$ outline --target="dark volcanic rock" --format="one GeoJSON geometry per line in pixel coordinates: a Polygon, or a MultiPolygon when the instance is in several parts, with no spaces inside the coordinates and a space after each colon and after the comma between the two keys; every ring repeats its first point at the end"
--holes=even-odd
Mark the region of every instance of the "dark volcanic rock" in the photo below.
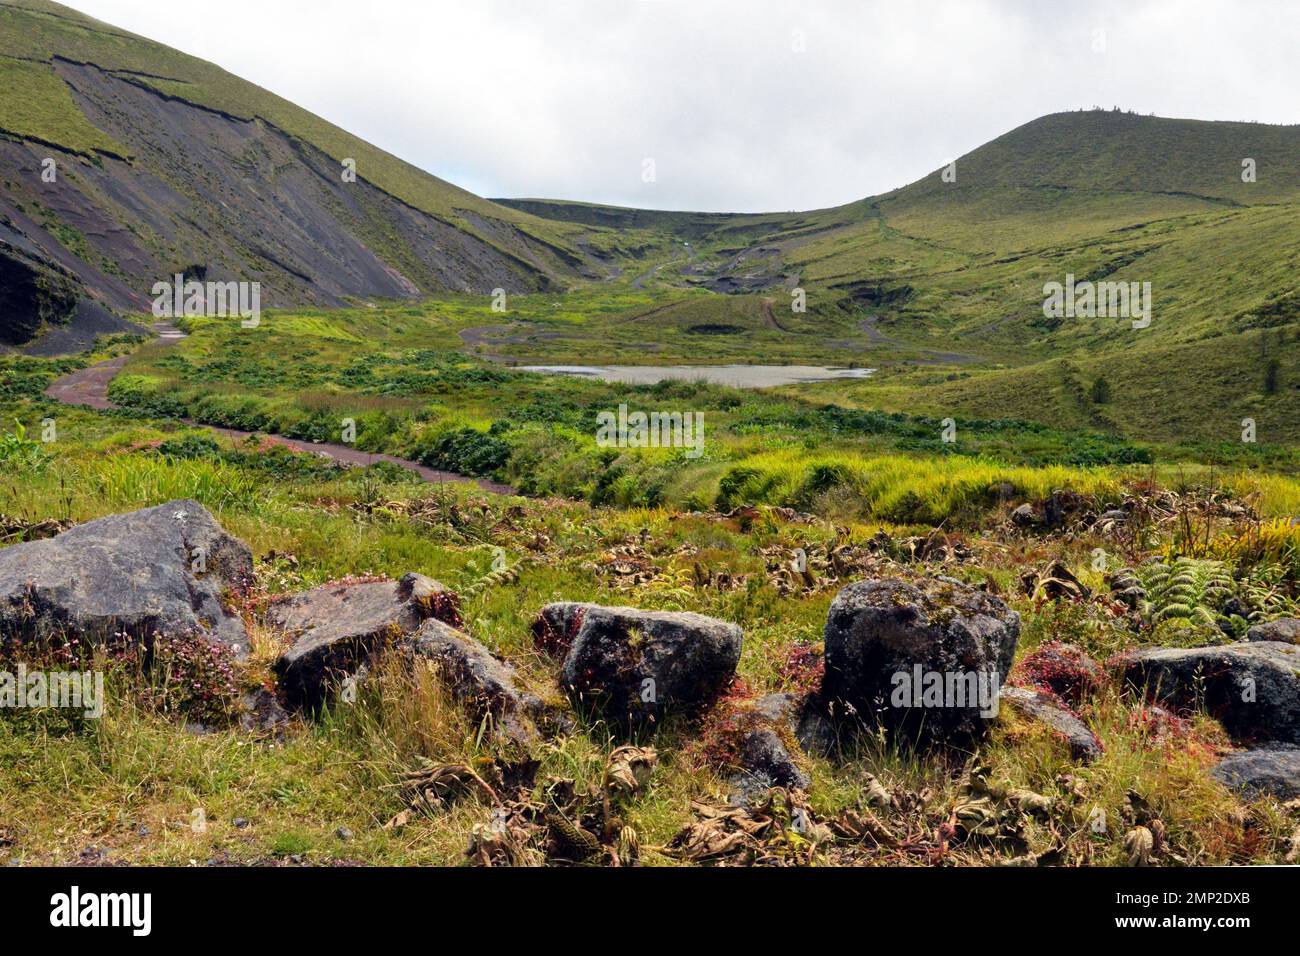
{"type": "Polygon", "coordinates": [[[330,684],[355,673],[374,653],[417,630],[428,618],[439,617],[459,624],[455,595],[438,582],[418,574],[407,574],[399,582],[387,581],[327,585],[273,604],[267,612],[267,624],[285,633],[293,643],[273,666],[288,700],[292,706],[316,709],[323,701],[330,684]]]}
{"type": "Polygon", "coordinates": [[[541,699],[523,689],[513,667],[492,655],[483,645],[439,620],[426,621],[411,638],[410,645],[415,653],[437,665],[443,679],[455,698],[469,709],[478,718],[490,716],[498,734],[520,743],[526,743],[537,737],[536,722],[543,717],[545,708],[541,699]]]}
{"type": "Polygon", "coordinates": [[[1250,642],[1274,642],[1294,644],[1300,644],[1300,620],[1292,618],[1284,618],[1254,626],[1249,629],[1245,639],[1250,642]]]}
{"type": "Polygon", "coordinates": [[[1088,510],[1088,501],[1076,492],[1065,490],[1056,490],[1043,503],[1043,521],[1049,529],[1058,530],[1077,519],[1088,510]]]}
{"type": "Polygon", "coordinates": [[[97,644],[121,632],[148,642],[155,635],[209,637],[236,648],[240,656],[247,653],[248,638],[242,619],[223,605],[224,597],[244,591],[253,580],[253,558],[245,544],[226,534],[209,512],[195,501],[182,500],[146,510],[112,516],[83,524],[55,537],[0,550],[0,639],[40,641],[71,633],[97,644]]]}
{"type": "Polygon", "coordinates": [[[556,649],[566,650],[561,680],[573,700],[597,707],[607,717],[622,722],[643,718],[653,719],[670,710],[691,711],[716,699],[733,677],[740,658],[743,634],[739,626],[693,613],[644,611],[630,608],[568,603],[550,605],[542,610],[535,632],[544,645],[550,636],[556,649]]]}
{"type": "Polygon", "coordinates": [[[790,694],[772,694],[758,700],[740,703],[727,718],[728,728],[724,731],[731,739],[739,772],[730,780],[733,790],[730,800],[733,804],[742,805],[765,795],[773,787],[801,790],[808,789],[809,780],[790,751],[795,740],[800,709],[799,699],[790,694]]]}
{"type": "Polygon", "coordinates": [[[26,250],[10,246],[0,233],[0,345],[22,345],[33,339],[45,324],[63,324],[71,315],[77,303],[76,283],[68,276],[29,257],[26,250]]]}
{"type": "Polygon", "coordinates": [[[1202,701],[1210,714],[1220,720],[1229,734],[1238,740],[1300,743],[1300,646],[1276,642],[1246,642],[1222,646],[1186,649],[1158,648],[1137,651],[1119,660],[1128,681],[1136,687],[1143,688],[1154,697],[1181,708],[1196,708],[1202,701]]]}
{"type": "Polygon", "coordinates": [[[1025,688],[1007,688],[1002,691],[1001,702],[1034,720],[1044,724],[1066,741],[1069,745],[1073,758],[1082,762],[1090,762],[1101,756],[1104,750],[1099,740],[1079,717],[1045,693],[1025,688]]]}
{"type": "Polygon", "coordinates": [[[929,741],[980,736],[997,711],[997,695],[1013,661],[1020,630],[1020,617],[997,598],[962,584],[930,580],[917,585],[899,580],[875,580],[852,584],[840,592],[832,603],[825,630],[826,674],[822,694],[833,714],[845,709],[863,718],[929,741]]]}
{"type": "Polygon", "coordinates": [[[1248,750],[1225,757],[1211,774],[1232,789],[1243,792],[1246,796],[1252,798],[1262,795],[1269,795],[1285,801],[1300,798],[1300,747],[1283,745],[1248,750]]]}
{"type": "Polygon", "coordinates": [[[1016,508],[1011,515],[1011,520],[1019,527],[1028,529],[1038,527],[1042,522],[1037,512],[1031,504],[1025,503],[1016,508]]]}
{"type": "MultiPolygon", "coordinates": [[[[570,271],[556,257],[573,257],[522,232],[509,217],[494,217],[491,206],[465,194],[454,220],[423,212],[377,185],[363,157],[356,182],[343,181],[340,159],[265,119],[239,118],[160,93],[147,85],[87,63],[54,57],[51,67],[68,83],[77,107],[93,124],[128,149],[132,160],[100,153],[95,160],[60,156],[58,183],[40,184],[41,161],[50,148],[8,137],[0,141],[0,166],[10,174],[0,183],[0,222],[10,220],[19,234],[34,237],[42,253],[42,275],[75,277],[109,308],[124,312],[147,309],[149,302],[139,291],[193,265],[204,267],[208,281],[259,279],[263,305],[338,306],[355,297],[412,298],[439,290],[532,292],[549,286],[548,273],[570,271]],[[75,226],[88,242],[89,254],[75,255],[60,244],[51,221],[75,226]],[[39,198],[41,215],[33,209],[32,194],[39,198]]],[[[23,324],[30,333],[33,293],[19,287],[8,303],[21,307],[23,324]]],[[[445,185],[429,177],[424,185],[440,191],[445,185]]],[[[0,330],[13,323],[0,311],[0,330]]],[[[21,327],[0,334],[23,334],[21,327]]]]}
{"type": "Polygon", "coordinates": [[[803,752],[812,755],[823,757],[831,755],[839,748],[840,742],[837,725],[830,717],[819,694],[813,694],[804,703],[795,728],[795,736],[803,752]]]}
{"type": "Polygon", "coordinates": [[[244,730],[254,733],[275,733],[284,728],[290,721],[290,717],[281,704],[276,694],[263,687],[244,695],[240,725],[244,730]]]}

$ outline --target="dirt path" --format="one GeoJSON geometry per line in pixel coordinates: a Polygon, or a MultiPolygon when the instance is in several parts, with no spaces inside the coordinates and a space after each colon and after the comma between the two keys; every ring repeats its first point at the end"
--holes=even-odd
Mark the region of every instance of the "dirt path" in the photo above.
{"type": "Polygon", "coordinates": [[[64,404],[85,406],[103,411],[115,407],[108,399],[106,394],[108,386],[125,365],[127,357],[122,356],[72,373],[53,382],[46,390],[45,395],[64,404]]]}
{"type": "Polygon", "coordinates": [[[792,334],[789,330],[783,327],[777,319],[775,313],[774,308],[776,301],[774,298],[764,298],[762,302],[762,309],[765,321],[768,327],[786,334],[792,334]]]}
{"type": "MultiPolygon", "coordinates": [[[[437,470],[412,461],[389,455],[366,453],[345,445],[310,442],[271,435],[266,437],[273,442],[299,452],[318,455],[351,466],[366,466],[382,461],[397,465],[413,472],[430,483],[469,483],[496,494],[514,495],[519,493],[510,486],[484,479],[477,479],[451,472],[437,470]]],[[[108,386],[125,365],[128,356],[121,356],[72,373],[53,382],[46,390],[46,395],[64,404],[84,406],[101,410],[116,408],[107,396],[108,386]]],[[[206,429],[231,439],[242,440],[254,433],[207,425],[185,419],[187,425],[206,429]]],[[[168,323],[157,323],[152,327],[161,341],[173,343],[187,337],[168,323]]]]}

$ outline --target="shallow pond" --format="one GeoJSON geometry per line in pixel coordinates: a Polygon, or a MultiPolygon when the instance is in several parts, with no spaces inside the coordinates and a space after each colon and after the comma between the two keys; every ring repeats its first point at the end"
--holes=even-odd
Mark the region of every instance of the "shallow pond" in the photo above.
{"type": "Polygon", "coordinates": [[[606,366],[542,365],[518,367],[519,371],[586,377],[634,385],[650,385],[666,380],[705,381],[716,384],[740,388],[761,388],[838,379],[862,379],[871,376],[875,370],[863,368],[854,369],[817,366],[773,366],[751,365],[701,366],[606,366]]]}

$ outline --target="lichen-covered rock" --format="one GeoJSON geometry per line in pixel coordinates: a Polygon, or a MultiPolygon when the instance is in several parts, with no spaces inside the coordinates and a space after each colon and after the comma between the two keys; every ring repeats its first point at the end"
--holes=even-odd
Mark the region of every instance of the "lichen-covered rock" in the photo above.
{"type": "Polygon", "coordinates": [[[1073,758],[1081,762],[1090,762],[1101,756],[1104,752],[1101,742],[1079,717],[1048,694],[1028,688],[1010,687],[1002,691],[1001,700],[1003,704],[1046,726],[1068,744],[1073,758]]]}
{"type": "Polygon", "coordinates": [[[425,622],[411,638],[409,644],[415,654],[435,664],[452,695],[478,719],[490,718],[496,735],[521,744],[529,743],[538,736],[537,723],[544,715],[545,706],[542,700],[525,689],[512,665],[493,656],[482,644],[439,620],[434,619],[425,622]]]}
{"type": "Polygon", "coordinates": [[[865,720],[928,742],[981,736],[997,713],[997,696],[1012,664],[1020,631],[1020,617],[996,597],[957,582],[932,580],[915,583],[889,579],[860,582],[843,589],[832,602],[825,630],[826,675],[822,696],[831,713],[849,712],[865,720]]]}
{"type": "Polygon", "coordinates": [[[123,633],[147,643],[156,635],[205,637],[231,646],[241,658],[247,653],[248,639],[242,618],[227,606],[228,598],[246,590],[253,580],[253,561],[248,546],[227,534],[203,506],[192,500],[180,500],[156,507],[88,522],[49,539],[16,545],[0,551],[0,638],[36,643],[70,635],[97,644],[123,633]]]}
{"type": "Polygon", "coordinates": [[[1213,776],[1230,788],[1252,798],[1263,795],[1272,796],[1284,801],[1300,798],[1300,748],[1292,745],[1273,745],[1244,751],[1226,756],[1212,772],[1213,776]]]}
{"type": "Polygon", "coordinates": [[[1300,620],[1292,618],[1284,618],[1251,627],[1247,632],[1246,640],[1250,642],[1274,642],[1300,645],[1300,620]]]}
{"type": "Polygon", "coordinates": [[[331,685],[355,674],[375,653],[416,631],[428,619],[439,618],[460,624],[455,595],[438,582],[418,574],[408,574],[399,581],[377,581],[331,584],[276,602],[267,610],[267,624],[289,638],[291,644],[273,666],[288,701],[294,707],[316,709],[323,703],[331,685]]]}
{"type": "Polygon", "coordinates": [[[740,658],[743,633],[737,625],[693,613],[645,611],[631,608],[567,603],[550,605],[542,610],[535,628],[540,643],[565,652],[560,678],[565,690],[578,706],[591,707],[618,723],[655,720],[668,711],[692,711],[716,699],[733,678],[740,658]]]}
{"type": "Polygon", "coordinates": [[[1210,714],[1220,720],[1229,734],[1239,741],[1273,741],[1300,744],[1300,646],[1277,642],[1245,642],[1221,646],[1184,649],[1156,648],[1134,651],[1118,661],[1128,682],[1154,698],[1185,710],[1204,705],[1210,714]]]}
{"type": "Polygon", "coordinates": [[[796,735],[801,709],[800,700],[793,694],[772,694],[756,700],[739,701],[728,706],[713,729],[714,744],[735,772],[729,780],[732,789],[730,803],[743,805],[764,797],[772,787],[806,791],[810,782],[795,755],[798,751],[796,735]]]}

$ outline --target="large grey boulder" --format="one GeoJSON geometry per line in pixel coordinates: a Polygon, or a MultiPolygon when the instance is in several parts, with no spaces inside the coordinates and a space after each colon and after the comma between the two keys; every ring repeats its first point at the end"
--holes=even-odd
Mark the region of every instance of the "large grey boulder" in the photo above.
{"type": "Polygon", "coordinates": [[[1231,789],[1241,792],[1249,799],[1263,795],[1273,796],[1285,801],[1300,798],[1300,747],[1289,745],[1275,745],[1238,752],[1225,757],[1213,771],[1213,776],[1231,789]]]}
{"type": "Polygon", "coordinates": [[[333,685],[353,675],[379,651],[414,633],[428,618],[440,617],[459,624],[455,595],[438,582],[418,574],[408,574],[400,580],[331,584],[275,602],[267,611],[267,624],[288,638],[290,645],[273,666],[286,698],[292,706],[315,710],[323,703],[333,685]]]}
{"type": "Polygon", "coordinates": [[[1247,631],[1246,640],[1250,642],[1272,642],[1296,644],[1300,644],[1300,620],[1292,618],[1284,618],[1253,626],[1247,631]]]}
{"type": "Polygon", "coordinates": [[[435,664],[442,679],[457,701],[478,719],[490,717],[496,737],[522,744],[529,743],[538,736],[537,722],[544,717],[545,706],[542,700],[525,689],[512,665],[493,656],[482,644],[439,620],[432,619],[425,622],[411,638],[409,645],[415,654],[435,664]]]}
{"type": "Polygon", "coordinates": [[[225,643],[241,657],[247,654],[248,638],[242,618],[227,607],[227,599],[246,590],[253,580],[253,558],[247,546],[226,533],[206,508],[192,500],[177,500],[161,506],[88,522],[49,539],[16,545],[0,551],[0,638],[32,643],[72,635],[90,643],[101,643],[121,633],[148,643],[155,635],[203,637],[225,643]]]}
{"type": "Polygon", "coordinates": [[[889,579],[858,582],[843,589],[832,602],[825,630],[826,673],[822,697],[833,715],[848,713],[925,742],[972,738],[982,735],[998,712],[998,694],[1013,662],[1020,630],[1020,617],[997,598],[953,580],[926,580],[916,583],[889,579]]]}
{"type": "Polygon", "coordinates": [[[1185,649],[1155,648],[1132,652],[1120,660],[1126,679],[1152,696],[1184,710],[1204,706],[1209,713],[1221,721],[1229,734],[1239,741],[1275,741],[1300,744],[1300,646],[1277,642],[1245,642],[1221,646],[1185,649]]]}
{"type": "Polygon", "coordinates": [[[561,603],[544,607],[533,630],[542,646],[565,654],[560,681],[572,700],[580,706],[591,706],[615,722],[626,723],[657,719],[669,710],[691,712],[716,699],[731,682],[740,659],[743,634],[739,626],[694,613],[645,611],[623,607],[607,607],[591,604],[561,603]]]}

